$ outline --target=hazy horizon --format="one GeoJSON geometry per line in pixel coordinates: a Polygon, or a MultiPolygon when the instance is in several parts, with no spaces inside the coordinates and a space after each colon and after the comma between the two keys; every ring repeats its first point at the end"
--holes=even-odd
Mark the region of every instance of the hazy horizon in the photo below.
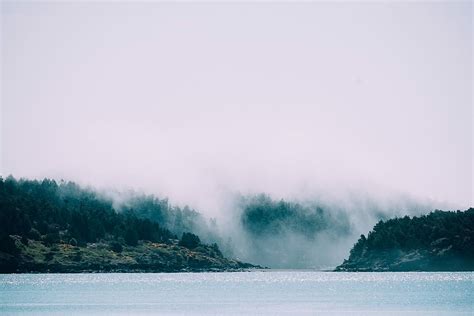
{"type": "Polygon", "coordinates": [[[248,194],[264,192],[276,197],[299,199],[320,198],[336,201],[355,195],[394,203],[400,197],[439,207],[464,209],[473,206],[472,63],[472,2],[380,3],[162,3],[47,3],[3,1],[1,5],[1,175],[34,178],[48,177],[75,181],[100,188],[135,189],[170,198],[172,203],[187,204],[212,216],[225,210],[226,198],[237,193],[248,194]]]}

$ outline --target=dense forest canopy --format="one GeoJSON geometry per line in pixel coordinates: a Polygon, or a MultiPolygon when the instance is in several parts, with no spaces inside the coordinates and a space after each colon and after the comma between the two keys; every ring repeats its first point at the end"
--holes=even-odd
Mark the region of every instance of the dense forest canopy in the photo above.
{"type": "Polygon", "coordinates": [[[133,194],[117,206],[117,210],[125,214],[129,214],[139,218],[146,219],[158,223],[180,237],[184,232],[193,232],[201,237],[203,241],[215,243],[220,241],[217,230],[215,219],[208,219],[198,212],[188,206],[180,207],[171,205],[167,199],[160,199],[153,195],[133,194]]]}
{"type": "Polygon", "coordinates": [[[470,270],[474,269],[474,208],[465,211],[447,212],[437,210],[427,215],[411,217],[407,216],[378,222],[366,236],[362,235],[350,252],[349,258],[338,269],[343,270],[470,270]]]}
{"type": "Polygon", "coordinates": [[[133,193],[126,193],[124,198],[114,200],[110,194],[102,194],[95,190],[81,187],[75,183],[45,179],[41,181],[35,180],[16,179],[10,177],[0,180],[0,224],[2,241],[8,241],[9,234],[23,236],[48,243],[70,243],[83,245],[103,240],[108,241],[115,250],[124,245],[136,245],[139,240],[162,242],[184,236],[189,232],[195,234],[199,240],[205,243],[218,244],[226,256],[237,257],[269,266],[296,267],[306,267],[311,265],[316,257],[322,257],[321,250],[315,251],[315,246],[320,242],[319,238],[324,234],[330,239],[337,236],[347,236],[351,228],[346,216],[338,216],[337,212],[327,210],[317,205],[275,200],[266,195],[261,195],[239,198],[233,215],[234,221],[231,225],[235,228],[228,230],[218,227],[215,219],[208,220],[200,213],[186,206],[181,208],[170,204],[167,199],[160,199],[155,196],[133,193]]]}
{"type": "MultiPolygon", "coordinates": [[[[121,241],[134,246],[138,240],[144,240],[162,242],[177,238],[177,234],[166,228],[172,209],[175,214],[182,214],[180,208],[170,208],[166,201],[154,200],[132,201],[132,205],[137,208],[125,208],[120,211],[114,209],[112,200],[108,199],[94,191],[82,188],[71,182],[61,182],[45,179],[41,181],[33,180],[17,180],[12,177],[0,180],[0,232],[2,240],[9,235],[27,236],[34,239],[42,238],[50,242],[72,242],[82,244],[103,239],[121,241]],[[144,213],[146,208],[151,214],[147,219],[144,213]],[[152,207],[148,208],[142,204],[152,202],[152,207]]],[[[181,223],[187,216],[174,216],[182,221],[176,220],[173,224],[180,227],[179,233],[190,227],[181,223]]]]}
{"type": "Polygon", "coordinates": [[[411,218],[408,216],[378,222],[366,238],[362,235],[352,251],[353,253],[357,253],[363,250],[400,248],[406,250],[431,247],[433,242],[441,243],[448,240],[452,246],[452,250],[460,254],[464,254],[474,256],[474,209],[470,209],[464,212],[459,211],[453,212],[434,211],[429,214],[411,218]]]}
{"type": "Polygon", "coordinates": [[[116,207],[113,201],[94,190],[82,188],[75,183],[45,179],[41,181],[33,180],[16,179],[9,177],[5,179],[0,178],[0,273],[11,272],[71,272],[104,271],[139,272],[214,271],[233,271],[253,267],[253,265],[224,257],[216,243],[206,244],[198,235],[186,230],[203,224],[203,216],[187,207],[182,208],[170,206],[166,200],[161,200],[151,196],[136,196],[116,207]]]}
{"type": "MultiPolygon", "coordinates": [[[[293,241],[295,236],[305,242],[314,240],[320,232],[327,230],[335,231],[339,234],[346,234],[349,228],[347,219],[334,217],[329,213],[316,206],[304,206],[295,202],[275,201],[265,195],[240,199],[238,214],[239,221],[237,225],[243,227],[239,233],[244,235],[246,241],[245,245],[235,243],[230,234],[220,233],[215,220],[208,220],[200,213],[186,206],[182,208],[170,205],[167,199],[160,199],[152,195],[135,194],[129,195],[119,203],[115,202],[105,194],[101,194],[94,190],[81,187],[75,183],[45,179],[41,181],[35,180],[16,179],[9,177],[0,181],[0,224],[2,241],[8,240],[8,235],[17,235],[53,243],[61,242],[82,245],[102,240],[114,242],[113,247],[118,248],[117,244],[136,245],[139,240],[162,242],[183,236],[192,231],[202,242],[219,244],[227,255],[241,254],[236,248],[242,247],[250,251],[242,257],[266,263],[266,256],[273,256],[274,260],[286,262],[295,255],[293,241]],[[279,243],[269,242],[273,238],[281,239],[279,243]]],[[[303,251],[308,245],[301,244],[298,251],[303,251]]]]}
{"type": "MultiPolygon", "coordinates": [[[[354,223],[350,211],[335,206],[313,202],[300,202],[273,199],[264,194],[236,198],[235,206],[231,214],[226,214],[230,223],[218,224],[215,219],[207,219],[200,213],[188,207],[173,206],[167,200],[144,194],[125,194],[125,198],[114,200],[111,195],[77,185],[71,182],[48,180],[17,180],[11,176],[5,179],[0,178],[0,252],[15,251],[10,237],[14,235],[49,245],[60,243],[81,246],[96,242],[109,244],[109,248],[119,253],[123,247],[135,246],[142,241],[161,243],[175,243],[190,249],[198,248],[202,244],[213,244],[208,250],[216,254],[232,257],[270,267],[289,268],[329,268],[340,262],[362,231],[354,223]]],[[[408,252],[414,249],[432,250],[449,248],[446,253],[472,256],[473,242],[473,210],[462,213],[433,212],[429,215],[411,218],[407,216],[388,220],[381,220],[366,237],[362,236],[352,250],[348,262],[354,262],[376,251],[386,251],[395,249],[408,252]]],[[[365,213],[371,214],[369,225],[386,216],[380,209],[371,206],[365,213]]]]}

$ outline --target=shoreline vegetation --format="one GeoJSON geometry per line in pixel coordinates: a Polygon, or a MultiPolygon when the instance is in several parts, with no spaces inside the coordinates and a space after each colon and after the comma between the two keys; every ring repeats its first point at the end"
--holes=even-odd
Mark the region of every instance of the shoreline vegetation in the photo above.
{"type": "MultiPolygon", "coordinates": [[[[187,207],[181,208],[169,205],[167,200],[160,200],[152,196],[136,196],[129,202],[119,206],[115,205],[112,200],[91,189],[85,189],[71,182],[48,180],[17,180],[11,176],[5,179],[0,177],[0,273],[36,273],[125,272],[176,272],[243,271],[266,268],[232,259],[232,255],[220,250],[219,246],[223,244],[218,236],[216,222],[204,229],[206,219],[199,213],[187,207]]],[[[333,271],[474,271],[474,208],[465,211],[450,212],[436,211],[424,216],[395,218],[378,222],[367,236],[362,235],[350,252],[349,258],[333,271]]],[[[337,218],[332,219],[321,210],[313,216],[302,216],[308,213],[297,204],[290,204],[282,201],[274,203],[267,198],[260,198],[255,204],[250,203],[243,215],[243,221],[261,251],[263,246],[279,249],[277,245],[257,244],[261,238],[281,231],[280,226],[290,221],[290,227],[312,234],[315,229],[331,229],[342,230],[337,218]]]]}
{"type": "Polygon", "coordinates": [[[173,215],[173,224],[176,229],[174,233],[157,221],[137,216],[134,209],[125,208],[118,211],[113,205],[112,201],[91,190],[82,188],[71,182],[57,183],[53,180],[17,180],[10,176],[4,180],[0,177],[0,273],[55,272],[132,272],[239,271],[262,267],[227,258],[222,253],[216,243],[205,244],[197,235],[185,230],[190,228],[190,217],[195,217],[197,212],[187,209],[171,208],[161,200],[158,206],[164,206],[158,214],[169,218],[173,215]],[[176,232],[181,232],[179,239],[176,232]]]}
{"type": "Polygon", "coordinates": [[[337,271],[360,272],[367,271],[371,272],[388,271],[474,271],[474,207],[464,211],[449,212],[437,210],[426,215],[420,216],[397,218],[378,222],[367,236],[362,235],[358,241],[351,250],[349,258],[334,270],[337,271]]]}
{"type": "Polygon", "coordinates": [[[102,242],[90,243],[81,247],[63,243],[58,243],[47,246],[42,242],[29,239],[25,242],[23,238],[15,235],[11,237],[17,249],[17,254],[10,254],[0,253],[1,268],[3,273],[72,273],[117,272],[122,273],[137,272],[228,272],[245,271],[249,269],[263,269],[261,267],[223,257],[213,246],[200,245],[194,249],[190,249],[178,245],[179,240],[173,240],[169,243],[155,243],[147,241],[141,241],[135,246],[117,246],[102,242]]]}

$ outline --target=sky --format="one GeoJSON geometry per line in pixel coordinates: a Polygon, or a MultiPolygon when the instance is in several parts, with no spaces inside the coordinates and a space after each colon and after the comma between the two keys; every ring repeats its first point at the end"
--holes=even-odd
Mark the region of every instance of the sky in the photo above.
{"type": "Polygon", "coordinates": [[[126,3],[112,2],[30,2],[2,1],[1,9],[1,175],[34,178],[49,177],[109,188],[133,188],[168,197],[173,201],[216,212],[227,194],[265,192],[278,197],[302,197],[323,192],[336,198],[348,191],[380,197],[405,194],[441,205],[463,208],[473,205],[473,151],[472,71],[473,11],[471,2],[338,2],[334,3],[314,2],[181,3],[161,2],[126,3]]]}

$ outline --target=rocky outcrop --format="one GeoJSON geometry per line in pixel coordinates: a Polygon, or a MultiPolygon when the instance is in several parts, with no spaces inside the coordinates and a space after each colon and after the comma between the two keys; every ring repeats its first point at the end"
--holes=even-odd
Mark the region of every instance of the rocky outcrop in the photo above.
{"type": "Polygon", "coordinates": [[[450,247],[446,247],[436,252],[430,252],[426,250],[413,250],[409,251],[393,250],[378,251],[365,254],[359,257],[344,261],[344,263],[337,267],[335,271],[372,271],[376,272],[387,271],[470,271],[474,270],[474,261],[462,258],[454,254],[450,253],[450,247]]]}
{"type": "Polygon", "coordinates": [[[194,249],[178,246],[177,241],[169,244],[161,243],[141,242],[136,246],[124,246],[120,249],[111,250],[113,247],[106,243],[91,243],[81,247],[60,243],[47,246],[42,241],[28,240],[22,240],[17,236],[11,236],[17,249],[14,254],[0,253],[0,272],[7,273],[49,272],[54,273],[99,272],[173,272],[228,271],[240,271],[247,269],[260,267],[234,260],[225,258],[216,248],[206,245],[200,245],[194,249]]]}

